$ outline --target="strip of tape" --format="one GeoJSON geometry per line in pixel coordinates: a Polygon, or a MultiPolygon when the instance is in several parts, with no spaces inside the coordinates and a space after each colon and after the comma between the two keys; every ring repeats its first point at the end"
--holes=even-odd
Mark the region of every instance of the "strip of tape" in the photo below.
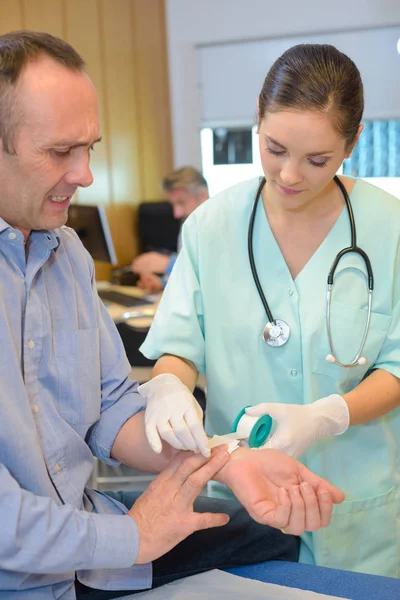
{"type": "Polygon", "coordinates": [[[227,434],[220,436],[216,435],[209,439],[208,447],[210,449],[219,445],[226,444],[228,445],[228,452],[231,453],[239,447],[240,439],[238,438],[236,433],[227,434]]]}

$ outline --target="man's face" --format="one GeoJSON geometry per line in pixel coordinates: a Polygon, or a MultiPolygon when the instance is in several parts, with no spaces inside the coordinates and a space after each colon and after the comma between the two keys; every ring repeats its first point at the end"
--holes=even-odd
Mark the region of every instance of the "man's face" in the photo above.
{"type": "Polygon", "coordinates": [[[68,210],[72,197],[77,188],[91,185],[93,178],[89,167],[91,146],[100,139],[97,98],[94,87],[86,74],[74,72],[46,57],[41,58],[28,64],[17,83],[15,92],[20,106],[18,115],[19,119],[14,146],[16,155],[5,153],[0,139],[0,216],[12,226],[22,231],[27,239],[31,230],[54,229],[66,223],[68,210]]]}
{"type": "Polygon", "coordinates": [[[184,221],[207,197],[207,193],[202,191],[196,193],[190,192],[183,188],[178,188],[168,192],[168,199],[172,206],[174,217],[179,220],[184,221]]]}

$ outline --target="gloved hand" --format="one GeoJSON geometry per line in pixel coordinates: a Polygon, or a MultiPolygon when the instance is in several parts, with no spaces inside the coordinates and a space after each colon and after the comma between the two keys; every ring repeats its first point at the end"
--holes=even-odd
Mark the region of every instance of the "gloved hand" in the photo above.
{"type": "Polygon", "coordinates": [[[161,374],[142,385],[138,387],[138,392],[146,401],[145,421],[146,435],[151,448],[157,453],[161,453],[162,447],[161,438],[178,450],[191,450],[195,452],[201,452],[204,456],[209,457],[208,439],[205,433],[202,422],[203,418],[203,412],[199,404],[189,390],[177,376],[170,374],[161,374]]]}
{"type": "Polygon", "coordinates": [[[272,403],[262,403],[245,409],[247,414],[254,417],[260,417],[268,413],[277,424],[271,436],[262,447],[280,450],[297,459],[316,441],[331,435],[338,435],[343,433],[348,429],[350,418],[347,403],[341,396],[334,394],[307,405],[303,405],[272,403]]]}

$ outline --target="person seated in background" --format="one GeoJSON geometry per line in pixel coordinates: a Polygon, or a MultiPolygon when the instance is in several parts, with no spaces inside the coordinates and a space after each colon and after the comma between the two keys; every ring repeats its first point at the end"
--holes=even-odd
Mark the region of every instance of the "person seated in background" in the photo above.
{"type": "MultiPolygon", "coordinates": [[[[202,174],[193,167],[185,166],[167,175],[162,182],[162,187],[173,209],[174,218],[179,220],[183,223],[192,212],[209,197],[208,184],[202,174]]],[[[137,286],[149,292],[157,292],[164,289],[181,247],[181,233],[179,233],[177,245],[177,253],[169,254],[153,251],[144,253],[135,258],[132,263],[132,271],[139,276],[137,286]]]]}

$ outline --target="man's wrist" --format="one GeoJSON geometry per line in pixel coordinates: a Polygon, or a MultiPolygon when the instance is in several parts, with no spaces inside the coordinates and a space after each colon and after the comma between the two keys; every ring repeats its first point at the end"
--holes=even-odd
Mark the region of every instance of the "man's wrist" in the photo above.
{"type": "Polygon", "coordinates": [[[242,457],[242,456],[246,451],[246,449],[239,447],[232,453],[228,462],[217,472],[213,478],[213,480],[226,485],[230,488],[232,487],[231,484],[235,475],[235,465],[242,457]]]}

